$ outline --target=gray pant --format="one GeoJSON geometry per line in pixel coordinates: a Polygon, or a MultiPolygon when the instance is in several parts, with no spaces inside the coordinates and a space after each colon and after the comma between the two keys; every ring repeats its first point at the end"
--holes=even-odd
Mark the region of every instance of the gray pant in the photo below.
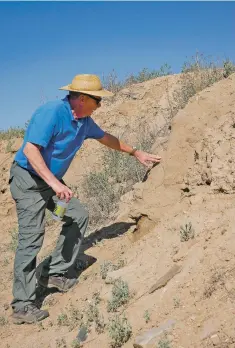
{"type": "MultiPolygon", "coordinates": [[[[19,309],[33,302],[36,297],[36,257],[42,246],[44,237],[45,227],[45,212],[46,208],[53,211],[57,198],[54,191],[40,178],[31,174],[26,170],[18,166],[14,161],[10,171],[10,188],[12,196],[15,201],[18,217],[19,232],[18,239],[18,244],[15,257],[14,268],[13,300],[11,305],[15,309],[19,309]]],[[[74,265],[78,255],[82,240],[88,224],[88,213],[81,204],[78,199],[72,198],[69,203],[66,214],[63,219],[64,223],[55,249],[43,265],[42,272],[42,276],[55,275],[63,275],[74,265]]]]}

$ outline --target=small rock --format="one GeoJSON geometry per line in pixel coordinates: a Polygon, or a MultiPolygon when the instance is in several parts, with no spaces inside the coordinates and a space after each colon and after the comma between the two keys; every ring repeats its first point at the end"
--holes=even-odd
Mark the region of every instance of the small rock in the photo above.
{"type": "Polygon", "coordinates": [[[5,303],[4,306],[3,304],[4,310],[8,310],[9,308],[9,304],[5,303]]]}
{"type": "Polygon", "coordinates": [[[200,336],[201,340],[204,340],[213,335],[218,331],[219,323],[219,321],[215,319],[210,319],[204,323],[203,326],[202,331],[200,336]]]}
{"type": "Polygon", "coordinates": [[[167,273],[160,278],[158,280],[154,285],[150,288],[149,293],[151,293],[162,287],[163,287],[177,274],[181,271],[181,267],[178,265],[174,265],[167,273]]]}
{"type": "Polygon", "coordinates": [[[156,340],[163,332],[172,328],[175,324],[175,320],[171,319],[164,324],[163,324],[156,328],[153,328],[141,335],[136,337],[135,342],[133,345],[134,348],[155,348],[156,346],[156,340]]]}
{"type": "Polygon", "coordinates": [[[216,334],[215,334],[210,337],[210,338],[214,346],[218,346],[219,347],[221,343],[221,341],[218,335],[216,334]]]}
{"type": "Polygon", "coordinates": [[[77,339],[79,343],[85,341],[87,338],[88,332],[86,327],[84,326],[82,326],[79,330],[77,337],[77,339]]]}

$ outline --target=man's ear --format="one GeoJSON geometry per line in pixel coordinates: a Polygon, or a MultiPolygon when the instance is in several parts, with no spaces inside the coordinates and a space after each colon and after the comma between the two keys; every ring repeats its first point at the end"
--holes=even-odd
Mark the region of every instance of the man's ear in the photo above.
{"type": "Polygon", "coordinates": [[[86,96],[81,94],[79,97],[79,102],[85,103],[84,102],[86,98],[86,96]]]}

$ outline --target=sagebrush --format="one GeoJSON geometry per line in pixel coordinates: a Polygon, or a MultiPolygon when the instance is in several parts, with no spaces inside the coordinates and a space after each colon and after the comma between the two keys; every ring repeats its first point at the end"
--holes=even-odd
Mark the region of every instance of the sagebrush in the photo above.
{"type": "Polygon", "coordinates": [[[60,326],[67,326],[71,332],[76,326],[77,327],[81,326],[83,324],[83,320],[84,314],[77,308],[73,305],[70,305],[69,309],[68,307],[67,309],[67,313],[63,312],[57,317],[57,325],[60,326]]]}
{"type": "Polygon", "coordinates": [[[108,328],[108,332],[111,339],[111,346],[112,348],[116,348],[120,347],[129,340],[132,334],[132,328],[130,324],[125,316],[121,317],[122,316],[115,316],[115,317],[111,319],[108,328]]]}
{"type": "Polygon", "coordinates": [[[122,259],[121,259],[116,263],[118,264],[115,264],[108,260],[104,261],[100,266],[100,274],[102,278],[102,279],[106,279],[108,272],[117,270],[123,267],[124,267],[125,263],[126,262],[122,259]]]}
{"type": "Polygon", "coordinates": [[[129,288],[128,283],[119,278],[114,283],[112,291],[112,295],[111,300],[108,301],[107,310],[109,312],[114,312],[121,306],[127,303],[130,299],[130,292],[129,288]]]}
{"type": "MultiPolygon", "coordinates": [[[[206,56],[203,54],[196,53],[196,55],[187,60],[183,65],[182,72],[180,76],[178,89],[173,93],[173,97],[170,101],[174,116],[179,110],[184,108],[191,98],[199,92],[217,82],[224,77],[224,68],[222,68],[220,63],[217,60],[210,56],[206,56]]],[[[228,67],[228,62],[226,70],[230,75],[232,69],[228,67]]]]}
{"type": "MultiPolygon", "coordinates": [[[[132,189],[133,185],[143,180],[146,173],[147,169],[143,164],[139,163],[137,159],[124,153],[117,151],[108,149],[104,149],[102,161],[104,164],[102,171],[89,173],[85,178],[82,185],[86,204],[90,214],[90,227],[95,227],[99,224],[104,222],[108,219],[113,217],[118,207],[120,197],[132,189]]],[[[142,130],[141,134],[137,137],[138,149],[149,152],[159,133],[159,131],[157,127],[148,128],[146,125],[142,130]]]]}
{"type": "Polygon", "coordinates": [[[114,93],[118,92],[122,89],[129,86],[137,83],[141,83],[158,77],[166,76],[172,74],[171,67],[171,66],[166,63],[165,63],[158,70],[152,69],[154,70],[149,70],[148,68],[144,68],[135,75],[136,74],[131,74],[128,76],[123,80],[119,80],[117,74],[114,69],[113,71],[106,76],[103,75],[102,82],[103,86],[114,93]]]}
{"type": "Polygon", "coordinates": [[[11,140],[13,138],[23,138],[25,133],[25,129],[24,128],[16,127],[11,127],[7,130],[1,130],[0,133],[0,140],[11,140]]]}

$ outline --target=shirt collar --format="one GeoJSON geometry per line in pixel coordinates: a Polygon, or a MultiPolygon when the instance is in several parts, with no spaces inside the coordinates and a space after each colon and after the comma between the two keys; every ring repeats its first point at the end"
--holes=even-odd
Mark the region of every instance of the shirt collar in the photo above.
{"type": "Polygon", "coordinates": [[[69,102],[68,95],[66,97],[61,100],[65,103],[65,104],[69,111],[71,118],[72,121],[78,122],[79,121],[75,119],[72,113],[71,107],[69,102]]]}

